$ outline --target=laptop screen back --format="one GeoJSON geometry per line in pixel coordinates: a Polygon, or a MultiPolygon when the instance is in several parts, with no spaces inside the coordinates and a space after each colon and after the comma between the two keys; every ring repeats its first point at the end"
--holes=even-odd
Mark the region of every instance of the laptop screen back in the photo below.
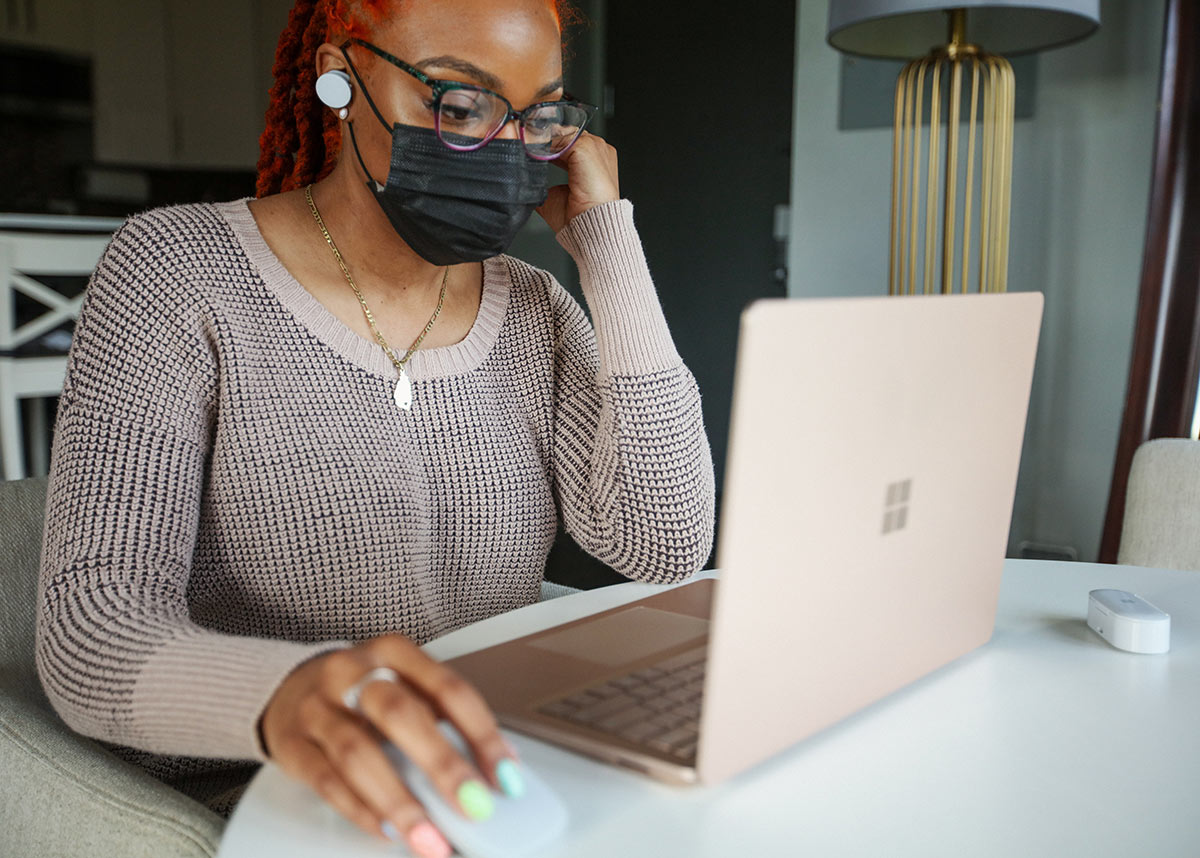
{"type": "Polygon", "coordinates": [[[717,783],[983,644],[991,635],[1012,507],[1042,310],[1040,293],[756,302],[742,318],[718,556],[722,577],[712,623],[698,762],[701,781],[717,783]]]}

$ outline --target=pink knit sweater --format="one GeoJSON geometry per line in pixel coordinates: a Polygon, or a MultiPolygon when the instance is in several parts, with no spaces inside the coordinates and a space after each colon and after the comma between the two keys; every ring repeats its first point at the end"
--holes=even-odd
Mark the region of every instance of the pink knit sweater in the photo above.
{"type": "Polygon", "coordinates": [[[713,474],[696,385],[672,344],[625,200],[601,205],[575,218],[557,237],[578,264],[596,334],[575,300],[546,273],[504,255],[485,261],[481,307],[467,338],[453,346],[416,352],[409,365],[415,405],[402,413],[391,398],[396,372],[380,348],[353,333],[292,278],[264,242],[245,202],[160,209],[133,218],[117,233],[94,275],[77,328],[56,427],[42,563],[36,661],[49,699],[67,723],[186,790],[186,777],[210,777],[237,760],[262,760],[255,724],[277,685],[298,664],[320,651],[394,631],[422,643],[462,625],[536,601],[559,516],[580,545],[631,579],[675,581],[698,569],[709,555],[713,527],[713,474]]]}

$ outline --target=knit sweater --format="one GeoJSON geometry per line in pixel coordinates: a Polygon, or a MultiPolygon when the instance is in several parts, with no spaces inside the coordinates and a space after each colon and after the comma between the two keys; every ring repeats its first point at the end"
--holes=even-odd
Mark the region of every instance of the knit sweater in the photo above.
{"type": "MultiPolygon", "coordinates": [[[[133,217],[117,232],[93,276],[75,333],[56,426],[42,560],[36,660],[48,698],[67,724],[183,788],[245,762],[265,759],[255,725],[277,686],[298,664],[323,651],[395,631],[421,644],[461,626],[535,601],[559,519],[584,549],[630,578],[655,582],[677,581],[701,567],[712,547],[714,474],[695,382],[674,349],[625,200],[599,205],[573,219],[557,236],[578,265],[595,332],[577,303],[550,275],[505,255],[486,260],[478,318],[461,343],[415,353],[407,367],[414,386],[412,410],[399,411],[391,394],[398,374],[380,347],[351,331],[291,276],[264,241],[245,201],[164,208],[133,217]]],[[[215,794],[211,784],[190,790],[201,799],[215,794]]]]}

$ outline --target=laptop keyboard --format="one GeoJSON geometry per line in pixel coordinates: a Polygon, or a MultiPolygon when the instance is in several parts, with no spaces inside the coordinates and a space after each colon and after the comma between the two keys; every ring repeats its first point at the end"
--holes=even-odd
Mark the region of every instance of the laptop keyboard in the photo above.
{"type": "Polygon", "coordinates": [[[537,710],[543,714],[613,735],[656,752],[666,754],[686,764],[695,760],[707,648],[702,646],[623,675],[611,678],[542,705],[537,710]]]}

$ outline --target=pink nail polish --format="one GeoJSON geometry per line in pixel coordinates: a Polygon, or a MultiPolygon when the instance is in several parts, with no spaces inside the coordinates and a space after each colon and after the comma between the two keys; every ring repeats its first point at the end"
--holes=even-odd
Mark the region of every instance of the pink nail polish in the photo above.
{"type": "Polygon", "coordinates": [[[430,822],[424,821],[413,827],[408,834],[408,842],[415,852],[422,858],[449,858],[453,852],[449,844],[441,834],[430,822]]]}

